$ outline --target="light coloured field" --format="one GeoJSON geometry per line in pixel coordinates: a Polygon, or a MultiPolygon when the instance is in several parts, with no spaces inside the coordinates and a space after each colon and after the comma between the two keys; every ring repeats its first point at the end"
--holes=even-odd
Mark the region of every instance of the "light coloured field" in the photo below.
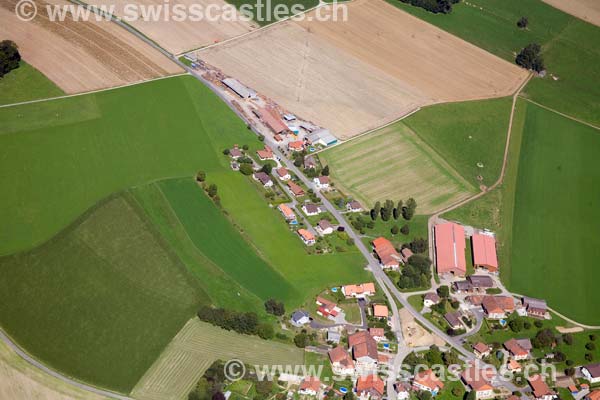
{"type": "Polygon", "coordinates": [[[106,398],[76,388],[53,377],[32,366],[19,357],[14,351],[7,346],[4,342],[0,341],[0,399],[21,400],[101,400],[106,398]]]}
{"type": "Polygon", "coordinates": [[[194,385],[213,362],[220,359],[224,361],[232,359],[239,359],[250,365],[304,365],[304,352],[294,346],[270,341],[266,341],[254,336],[241,335],[234,332],[225,331],[193,317],[182,329],[132,391],[132,396],[137,399],[144,400],[177,400],[185,398],[194,385]]]}
{"type": "Polygon", "coordinates": [[[380,0],[358,0],[348,4],[348,18],[347,22],[288,21],[233,41],[199,51],[199,57],[301,116],[329,129],[340,138],[345,139],[397,119],[419,106],[440,102],[467,100],[505,96],[514,92],[527,75],[525,71],[437,28],[430,25],[380,0]]]}
{"type": "MultiPolygon", "coordinates": [[[[41,72],[67,93],[74,93],[122,85],[177,73],[183,72],[177,65],[145,43],[110,21],[75,22],[69,18],[62,22],[50,22],[46,8],[46,3],[42,1],[37,2],[38,14],[32,22],[23,22],[16,17],[14,11],[17,0],[0,0],[0,38],[15,40],[24,59],[41,72]]],[[[61,1],[55,4],[67,4],[61,1]]]]}
{"type": "Polygon", "coordinates": [[[594,25],[600,26],[600,1],[596,0],[542,0],[546,3],[552,6],[594,25]]]}
{"type": "Polygon", "coordinates": [[[406,199],[413,196],[418,204],[418,213],[423,214],[432,212],[465,198],[472,192],[473,188],[440,157],[423,142],[408,128],[400,122],[331,149],[319,154],[321,161],[330,166],[332,178],[341,190],[352,195],[369,208],[377,201],[406,199]]]}
{"type": "MultiPolygon", "coordinates": [[[[256,23],[239,20],[230,22],[222,18],[214,18],[214,21],[210,21],[206,18],[197,21],[187,18],[181,22],[171,18],[165,21],[164,14],[157,20],[145,20],[141,18],[129,23],[134,27],[173,54],[177,54],[225,40],[249,32],[257,27],[256,23]]],[[[129,4],[136,5],[140,13],[153,7],[167,4],[162,0],[89,0],[89,4],[108,6],[115,6],[115,14],[119,16],[125,15],[124,10],[125,6],[129,4]]],[[[230,7],[231,11],[239,14],[233,5],[228,5],[224,0],[178,0],[175,4],[184,6],[188,9],[193,4],[203,10],[214,8],[211,12],[214,16],[220,15],[225,7],[230,7]]]]}

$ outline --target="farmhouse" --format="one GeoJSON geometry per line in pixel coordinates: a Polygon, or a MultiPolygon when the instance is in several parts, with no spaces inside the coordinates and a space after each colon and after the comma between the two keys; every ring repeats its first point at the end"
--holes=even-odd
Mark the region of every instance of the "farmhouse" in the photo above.
{"type": "Polygon", "coordinates": [[[363,207],[362,206],[359,202],[354,200],[354,201],[349,202],[346,206],[346,210],[349,212],[361,212],[363,211],[363,207]]]}
{"type": "Polygon", "coordinates": [[[427,307],[431,307],[434,305],[439,303],[441,299],[440,298],[438,294],[433,292],[430,292],[425,294],[424,299],[424,306],[427,307]]]}
{"type": "Polygon", "coordinates": [[[264,161],[267,160],[272,160],[274,159],[274,155],[272,150],[269,146],[265,145],[263,149],[256,152],[260,160],[264,161]]]}
{"type": "Polygon", "coordinates": [[[296,218],[295,214],[290,207],[285,204],[280,204],[278,207],[279,210],[282,214],[286,220],[295,220],[296,218]]]}
{"type": "Polygon", "coordinates": [[[478,358],[484,358],[490,355],[491,350],[491,346],[486,344],[482,342],[478,342],[472,346],[475,354],[478,358]]]}
{"type": "Polygon", "coordinates": [[[290,321],[294,326],[299,327],[300,327],[310,322],[310,317],[308,313],[302,310],[298,310],[293,313],[292,313],[290,321]]]}
{"type": "Polygon", "coordinates": [[[315,184],[316,189],[328,189],[330,186],[330,181],[328,176],[321,176],[313,178],[313,182],[315,184]]]}
{"type": "Polygon", "coordinates": [[[378,350],[377,343],[367,331],[361,331],[348,336],[348,345],[352,352],[354,360],[355,360],[358,367],[363,370],[370,370],[377,366],[378,360],[378,350]]]}
{"type": "Polygon", "coordinates": [[[230,149],[229,151],[229,155],[232,159],[236,160],[243,155],[242,151],[238,148],[238,145],[234,145],[234,148],[230,149]]]}
{"type": "Polygon", "coordinates": [[[531,344],[528,339],[524,340],[519,340],[512,338],[503,344],[505,348],[515,360],[519,361],[520,360],[524,360],[528,358],[530,353],[531,348],[531,344]],[[529,344],[526,343],[529,342],[529,344]]]}
{"type": "Polygon", "coordinates": [[[443,389],[444,385],[435,374],[432,369],[428,369],[430,370],[422,371],[416,374],[413,380],[413,387],[415,390],[419,390],[431,392],[433,395],[438,394],[439,390],[443,389]]]}
{"type": "Polygon", "coordinates": [[[434,229],[435,233],[434,237],[435,245],[436,263],[438,274],[451,274],[459,276],[465,276],[466,272],[465,247],[466,246],[464,228],[460,225],[448,222],[436,225],[434,229]]]}
{"type": "Polygon", "coordinates": [[[494,236],[483,234],[474,234],[471,239],[472,240],[473,264],[476,267],[484,268],[491,272],[498,272],[498,263],[496,251],[496,242],[494,236]]]}
{"type": "Polygon", "coordinates": [[[501,319],[505,318],[515,310],[515,306],[513,298],[509,296],[484,296],[481,303],[487,319],[501,319]]]}
{"type": "Polygon", "coordinates": [[[527,312],[527,315],[534,318],[538,318],[542,319],[546,318],[547,312],[547,304],[545,300],[532,298],[528,297],[523,297],[522,302],[523,306],[527,312]]]}
{"type": "Polygon", "coordinates": [[[476,399],[485,399],[494,397],[494,388],[491,383],[494,373],[488,369],[481,369],[474,365],[473,365],[461,374],[461,378],[465,385],[475,392],[476,396],[476,399]]]}
{"type": "Polygon", "coordinates": [[[356,394],[362,399],[378,399],[382,398],[384,394],[385,382],[381,378],[374,374],[370,375],[364,376],[359,376],[356,383],[356,394]]]}
{"type": "Polygon", "coordinates": [[[269,175],[268,175],[264,172],[261,171],[253,174],[253,178],[258,181],[264,186],[262,187],[268,188],[272,187],[274,183],[273,182],[269,175]]]}
{"type": "Polygon", "coordinates": [[[297,184],[291,181],[289,181],[288,180],[287,185],[289,189],[295,197],[300,197],[305,195],[305,193],[303,189],[297,184]]]}
{"type": "Polygon", "coordinates": [[[369,328],[369,333],[374,340],[378,342],[379,342],[386,339],[385,335],[385,331],[384,328],[369,328]]]}
{"type": "Polygon", "coordinates": [[[312,396],[316,396],[320,393],[321,389],[321,383],[318,378],[313,376],[308,377],[304,378],[300,385],[298,392],[299,394],[312,396]]]}
{"type": "Polygon", "coordinates": [[[338,375],[349,375],[354,374],[355,370],[354,362],[347,351],[343,347],[339,346],[328,352],[329,358],[331,362],[333,372],[338,375]]]}
{"type": "Polygon", "coordinates": [[[389,316],[389,311],[387,305],[375,304],[373,306],[373,316],[377,318],[383,319],[383,318],[387,319],[389,316]]]}
{"type": "Polygon", "coordinates": [[[534,397],[538,400],[551,400],[557,397],[556,393],[549,388],[544,379],[541,375],[534,375],[528,379],[529,384],[533,392],[534,397]]]}
{"type": "Polygon", "coordinates": [[[297,232],[300,237],[304,243],[305,245],[310,246],[314,245],[316,242],[314,235],[309,231],[305,229],[301,228],[297,232]]]}
{"type": "Polygon", "coordinates": [[[298,152],[302,151],[304,149],[304,145],[303,141],[299,140],[297,141],[293,141],[288,143],[288,149],[289,151],[298,152]]]}
{"type": "Polygon", "coordinates": [[[582,374],[584,375],[589,382],[593,384],[596,383],[600,382],[600,363],[594,363],[596,364],[591,364],[583,366],[581,369],[582,374]]]}
{"type": "Polygon", "coordinates": [[[327,220],[323,219],[318,222],[316,229],[320,235],[324,236],[325,235],[332,234],[334,229],[330,222],[327,220]]]}
{"type": "Polygon", "coordinates": [[[322,212],[321,208],[317,205],[311,203],[307,203],[302,206],[302,208],[303,212],[308,216],[315,216],[321,213],[322,212]]]}
{"type": "Polygon", "coordinates": [[[401,259],[401,257],[396,250],[390,241],[383,237],[375,238],[372,243],[374,251],[381,264],[382,268],[390,268],[395,269],[399,268],[399,262],[401,259]]]}
{"type": "Polygon", "coordinates": [[[287,180],[291,179],[291,176],[287,169],[285,167],[281,167],[276,169],[276,173],[279,179],[283,181],[287,181],[287,180]]]}
{"type": "Polygon", "coordinates": [[[463,328],[463,326],[460,320],[461,316],[460,312],[454,311],[453,312],[449,312],[444,315],[444,318],[448,324],[452,329],[457,330],[463,328]]]}
{"type": "Polygon", "coordinates": [[[254,90],[250,89],[242,84],[237,80],[233,78],[224,78],[221,82],[239,96],[244,99],[252,99],[257,97],[257,93],[254,90]]]}
{"type": "Polygon", "coordinates": [[[342,287],[342,293],[347,297],[364,298],[371,295],[375,294],[375,287],[374,283],[370,282],[369,283],[365,283],[357,285],[347,285],[342,287]]]}
{"type": "Polygon", "coordinates": [[[465,280],[454,282],[453,285],[454,290],[459,293],[463,292],[467,293],[484,291],[487,289],[494,287],[494,282],[492,278],[488,276],[484,275],[471,275],[465,280]]]}
{"type": "Polygon", "coordinates": [[[276,134],[284,133],[288,128],[280,118],[276,110],[267,108],[261,108],[256,112],[264,124],[276,134]]]}
{"type": "Polygon", "coordinates": [[[339,140],[327,130],[321,128],[314,131],[307,136],[309,142],[314,145],[320,145],[325,147],[336,144],[339,140]]]}

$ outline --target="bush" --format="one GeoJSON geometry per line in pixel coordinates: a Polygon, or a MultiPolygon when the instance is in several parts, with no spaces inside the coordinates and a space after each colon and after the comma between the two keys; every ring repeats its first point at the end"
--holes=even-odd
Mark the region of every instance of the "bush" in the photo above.
{"type": "Polygon", "coordinates": [[[309,343],[309,339],[306,333],[302,332],[301,332],[294,337],[294,343],[297,347],[301,348],[305,348],[309,343]]]}
{"type": "Polygon", "coordinates": [[[393,235],[397,235],[398,234],[400,230],[397,225],[394,225],[391,229],[391,232],[393,235]]]}
{"type": "Polygon", "coordinates": [[[534,323],[534,324],[538,329],[543,327],[543,322],[539,320],[536,320],[534,323]]]}
{"type": "Polygon", "coordinates": [[[521,29],[525,29],[528,25],[528,18],[526,17],[521,17],[517,22],[517,26],[521,29]]]}
{"type": "Polygon", "coordinates": [[[404,224],[400,230],[400,232],[404,235],[408,235],[410,231],[410,228],[408,224],[404,224]]]}
{"type": "Polygon", "coordinates": [[[196,176],[196,180],[199,182],[204,182],[206,178],[206,172],[202,171],[198,171],[197,175],[196,176]]]}
{"type": "Polygon", "coordinates": [[[568,345],[572,345],[573,343],[573,338],[572,334],[568,333],[565,334],[564,333],[562,337],[564,342],[565,343],[568,345]]]}
{"type": "Polygon", "coordinates": [[[593,361],[593,355],[590,353],[586,353],[585,355],[585,359],[589,362],[593,361]]]}
{"type": "Polygon", "coordinates": [[[200,320],[213,324],[227,330],[233,330],[239,333],[246,334],[257,334],[258,330],[258,318],[256,314],[251,312],[243,312],[245,313],[219,308],[213,308],[209,306],[203,306],[198,312],[197,314],[200,320]]]}
{"type": "Polygon", "coordinates": [[[573,376],[575,373],[575,369],[573,368],[569,368],[565,369],[565,375],[569,376],[573,376]]]}
{"type": "Polygon", "coordinates": [[[271,298],[264,302],[265,309],[267,313],[277,316],[281,316],[285,314],[285,308],[283,302],[279,302],[272,298],[271,298]]]}
{"type": "Polygon", "coordinates": [[[541,46],[536,43],[531,43],[521,50],[521,51],[517,56],[515,60],[516,64],[522,67],[537,72],[542,72],[545,68],[544,61],[541,55],[541,46]]]}
{"type": "Polygon", "coordinates": [[[7,74],[11,71],[19,67],[21,58],[20,54],[18,50],[18,46],[11,40],[4,40],[0,42],[0,78],[7,74]]]}
{"type": "Polygon", "coordinates": [[[251,164],[243,163],[242,162],[239,169],[242,174],[248,176],[253,174],[253,172],[254,172],[251,164]]]}
{"type": "Polygon", "coordinates": [[[597,337],[596,334],[591,334],[590,333],[589,338],[591,341],[596,341],[597,337]]]}
{"type": "Polygon", "coordinates": [[[585,346],[587,350],[588,350],[592,351],[596,349],[596,345],[592,342],[588,342],[585,346]]]}
{"type": "Polygon", "coordinates": [[[264,323],[259,326],[257,331],[257,335],[263,339],[267,339],[265,340],[272,339],[274,336],[274,330],[272,325],[270,324],[264,323]]]}
{"type": "Polygon", "coordinates": [[[229,155],[230,154],[230,150],[231,149],[227,148],[223,150],[223,154],[225,155],[229,155]]]}
{"type": "Polygon", "coordinates": [[[568,366],[572,366],[574,365],[574,361],[569,359],[565,361],[566,365],[568,366]]]}
{"type": "Polygon", "coordinates": [[[426,10],[435,14],[439,13],[446,14],[450,13],[452,10],[452,5],[460,1],[461,0],[401,0],[402,2],[410,4],[414,6],[422,8],[426,10]]]}
{"type": "Polygon", "coordinates": [[[532,327],[532,325],[529,321],[525,321],[523,325],[524,329],[527,330],[531,329],[532,327]]]}

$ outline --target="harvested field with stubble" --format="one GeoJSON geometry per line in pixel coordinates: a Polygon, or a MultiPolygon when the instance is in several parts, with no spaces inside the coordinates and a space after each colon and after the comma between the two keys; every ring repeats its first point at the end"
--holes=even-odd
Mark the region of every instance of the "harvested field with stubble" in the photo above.
{"type": "Polygon", "coordinates": [[[419,206],[418,213],[429,213],[466,198],[474,191],[473,187],[405,125],[400,122],[318,154],[322,162],[330,166],[332,178],[341,190],[352,195],[369,208],[378,200],[415,198],[419,206]]]}
{"type": "MultiPolygon", "coordinates": [[[[75,22],[69,17],[63,22],[50,22],[46,8],[47,2],[36,2],[39,14],[30,22],[19,21],[14,12],[17,0],[0,0],[0,37],[16,42],[24,59],[47,77],[68,94],[82,92],[127,84],[183,72],[181,68],[147,44],[110,21],[101,21],[75,22]]],[[[53,1],[52,4],[68,4],[67,2],[53,1]]]]}
{"type": "MultiPolygon", "coordinates": [[[[302,21],[288,21],[239,39],[197,52],[201,59],[239,80],[299,115],[331,130],[338,138],[345,139],[390,122],[423,105],[445,102],[500,97],[512,94],[528,75],[525,71],[433,26],[426,23],[380,0],[358,0],[348,4],[348,20],[344,22],[306,20],[302,21]]],[[[315,17],[311,11],[307,17],[315,17]]]]}
{"type": "Polygon", "coordinates": [[[141,379],[131,393],[134,398],[142,400],[177,400],[185,398],[194,385],[213,362],[220,359],[224,361],[232,359],[238,359],[250,365],[304,365],[304,351],[291,345],[261,339],[254,336],[242,335],[234,332],[226,331],[193,317],[182,329],[172,341],[159,358],[141,379]]]}
{"type": "MultiPolygon", "coordinates": [[[[191,17],[179,22],[173,18],[165,20],[164,13],[160,14],[161,18],[154,20],[147,20],[140,19],[130,22],[131,25],[172,54],[177,54],[212,44],[244,34],[259,27],[256,23],[246,21],[240,18],[235,21],[228,21],[224,18],[215,18],[226,12],[235,12],[239,17],[239,14],[233,5],[228,4],[222,0],[179,0],[176,4],[185,6],[187,10],[193,5],[200,7],[204,10],[214,8],[215,21],[209,21],[207,17],[194,22],[191,17]],[[228,6],[231,11],[226,11],[228,6]]],[[[109,7],[114,6],[115,14],[119,16],[126,15],[125,10],[126,5],[134,4],[141,13],[150,11],[152,7],[164,5],[166,1],[160,0],[89,0],[89,4],[109,7]]]]}

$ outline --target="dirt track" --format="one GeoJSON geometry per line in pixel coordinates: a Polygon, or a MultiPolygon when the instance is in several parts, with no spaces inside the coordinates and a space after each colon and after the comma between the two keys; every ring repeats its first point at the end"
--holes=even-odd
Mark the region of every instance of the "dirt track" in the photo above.
{"type": "Polygon", "coordinates": [[[111,22],[105,21],[75,22],[69,18],[63,22],[51,22],[47,15],[44,2],[37,2],[39,14],[32,22],[23,22],[16,18],[14,11],[16,0],[0,0],[0,37],[10,39],[16,42],[24,59],[47,76],[67,93],[75,93],[115,86],[182,72],[178,66],[148,45],[111,22]]]}
{"type": "MultiPolygon", "coordinates": [[[[178,21],[171,19],[167,21],[162,20],[152,21],[139,20],[130,22],[131,25],[173,54],[177,54],[247,33],[256,28],[257,24],[241,21],[228,22],[221,19],[214,21],[203,20],[195,21],[188,19],[184,21],[178,21]]],[[[115,15],[124,16],[124,8],[126,4],[137,4],[140,10],[144,7],[162,5],[166,2],[162,0],[88,0],[87,3],[97,5],[115,5],[115,15]]],[[[228,3],[222,0],[178,0],[175,4],[189,6],[193,4],[201,6],[203,10],[208,6],[223,6],[228,3]]]]}
{"type": "Polygon", "coordinates": [[[565,12],[595,25],[600,26],[600,2],[597,0],[541,0],[546,3],[565,12]]]}
{"type": "Polygon", "coordinates": [[[271,98],[286,108],[329,129],[340,138],[345,139],[395,120],[419,106],[440,102],[458,101],[507,96],[515,91],[527,75],[525,71],[478,48],[405,13],[381,0],[359,0],[348,4],[348,22],[288,21],[233,41],[199,51],[199,57],[271,98]]]}

